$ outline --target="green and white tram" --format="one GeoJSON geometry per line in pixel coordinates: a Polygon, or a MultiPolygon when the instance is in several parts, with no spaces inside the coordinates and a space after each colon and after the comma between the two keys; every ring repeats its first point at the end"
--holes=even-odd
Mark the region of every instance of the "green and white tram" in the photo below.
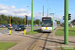
{"type": "Polygon", "coordinates": [[[54,20],[50,17],[43,17],[42,20],[41,31],[44,32],[51,32],[55,29],[57,25],[55,21],[52,21],[54,20]]]}

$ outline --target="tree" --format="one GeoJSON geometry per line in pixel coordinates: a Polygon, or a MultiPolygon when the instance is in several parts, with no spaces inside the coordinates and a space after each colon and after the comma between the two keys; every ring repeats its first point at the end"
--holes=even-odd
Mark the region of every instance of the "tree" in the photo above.
{"type": "Polygon", "coordinates": [[[56,20],[55,20],[56,22],[58,21],[56,20]]]}
{"type": "Polygon", "coordinates": [[[36,19],[35,21],[34,19],[34,24],[40,24],[42,22],[38,19],[36,19]]]}
{"type": "Polygon", "coordinates": [[[60,21],[57,21],[57,24],[60,24],[60,21]]]}
{"type": "Polygon", "coordinates": [[[28,25],[31,24],[31,20],[28,20],[28,25]]]}

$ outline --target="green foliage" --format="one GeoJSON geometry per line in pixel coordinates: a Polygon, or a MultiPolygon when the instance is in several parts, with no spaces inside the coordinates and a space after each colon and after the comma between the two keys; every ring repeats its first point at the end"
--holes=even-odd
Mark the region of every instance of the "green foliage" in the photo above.
{"type": "Polygon", "coordinates": [[[25,34],[37,34],[38,32],[33,31],[29,31],[25,34]]]}
{"type": "Polygon", "coordinates": [[[56,20],[55,20],[56,22],[58,21],[56,20]]]}
{"type": "Polygon", "coordinates": [[[75,47],[61,47],[62,50],[75,50],[75,47]]]}
{"type": "Polygon", "coordinates": [[[14,43],[4,42],[0,42],[0,50],[6,50],[11,47],[17,44],[18,43],[14,43]]]}
{"type": "Polygon", "coordinates": [[[58,23],[56,24],[60,24],[60,21],[54,20],[58,23]]]}
{"type": "Polygon", "coordinates": [[[57,21],[57,24],[60,24],[60,21],[57,21]]]}
{"type": "Polygon", "coordinates": [[[42,22],[38,19],[36,19],[35,21],[34,19],[34,24],[40,24],[42,22]]]}
{"type": "MultiPolygon", "coordinates": [[[[12,24],[24,24],[24,19],[23,19],[19,17],[14,16],[12,17],[13,21],[12,24]]],[[[9,16],[8,16],[1,14],[0,17],[0,24],[10,24],[8,22],[9,16]]],[[[35,19],[37,20],[33,21],[35,25],[36,24],[40,24],[41,23],[39,19],[35,19]]],[[[31,24],[31,20],[28,20],[28,24],[31,24]]]]}
{"type": "MultiPolygon", "coordinates": [[[[8,22],[9,16],[8,16],[1,14],[0,17],[0,24],[10,24],[8,22]]],[[[13,20],[12,24],[23,24],[23,19],[19,17],[13,16],[12,18],[13,20]]]]}
{"type": "Polygon", "coordinates": [[[31,24],[31,20],[28,20],[28,24],[31,24]]]}
{"type": "MultiPolygon", "coordinates": [[[[58,36],[64,36],[64,28],[60,27],[56,32],[55,34],[58,36]]],[[[69,27],[69,36],[75,36],[75,27],[71,28],[73,27],[69,27]]]]}
{"type": "Polygon", "coordinates": [[[37,29],[39,30],[29,31],[25,33],[27,34],[36,34],[42,31],[40,30],[42,29],[37,29]]]}

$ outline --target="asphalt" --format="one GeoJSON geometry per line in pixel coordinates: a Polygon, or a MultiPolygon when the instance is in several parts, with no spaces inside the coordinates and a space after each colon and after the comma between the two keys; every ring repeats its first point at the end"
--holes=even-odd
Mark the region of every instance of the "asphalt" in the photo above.
{"type": "MultiPolygon", "coordinates": [[[[7,29],[2,29],[4,30],[0,30],[0,35],[8,35],[9,34],[9,30],[7,29]]],[[[25,32],[23,31],[15,31],[15,29],[12,29],[11,32],[11,34],[20,34],[25,32]]],[[[33,27],[33,30],[40,29],[40,27],[33,27]]],[[[26,27],[26,31],[30,31],[31,29],[29,26],[27,29],[26,27]]]]}

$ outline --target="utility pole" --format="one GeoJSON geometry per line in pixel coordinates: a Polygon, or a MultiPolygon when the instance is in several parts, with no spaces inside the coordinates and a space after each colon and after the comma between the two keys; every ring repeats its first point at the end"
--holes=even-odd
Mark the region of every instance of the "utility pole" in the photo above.
{"type": "Polygon", "coordinates": [[[32,1],[31,5],[32,3],[32,6],[31,13],[32,11],[31,16],[31,31],[33,31],[33,0],[32,1]]]}
{"type": "Polygon", "coordinates": [[[43,7],[43,17],[44,15],[44,5],[43,7]]]}
{"type": "Polygon", "coordinates": [[[64,25],[65,23],[64,27],[64,31],[65,29],[64,34],[64,43],[67,44],[68,44],[68,12],[69,0],[63,0],[65,1],[65,5],[64,10],[65,11],[64,14],[65,18],[64,16],[64,25]]]}

